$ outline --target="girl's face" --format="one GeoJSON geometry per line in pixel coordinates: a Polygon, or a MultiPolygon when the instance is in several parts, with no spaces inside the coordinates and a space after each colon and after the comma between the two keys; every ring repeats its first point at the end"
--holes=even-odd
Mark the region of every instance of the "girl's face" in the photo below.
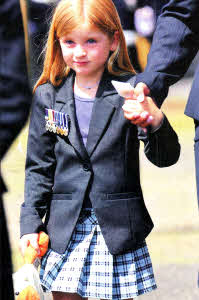
{"type": "Polygon", "coordinates": [[[76,76],[80,78],[86,78],[93,81],[96,79],[98,81],[104,70],[106,62],[108,59],[110,51],[115,51],[117,47],[118,43],[117,32],[112,39],[110,38],[96,27],[92,27],[84,23],[75,30],[68,34],[60,38],[60,44],[64,61],[65,61],[66,65],[72,69],[76,72],[76,76]]]}

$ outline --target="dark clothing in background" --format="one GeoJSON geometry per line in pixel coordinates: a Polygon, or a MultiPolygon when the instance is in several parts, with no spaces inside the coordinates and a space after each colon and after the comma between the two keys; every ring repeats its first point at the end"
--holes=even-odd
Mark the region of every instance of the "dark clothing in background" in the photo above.
{"type": "MultiPolygon", "coordinates": [[[[0,161],[2,159],[19,132],[27,120],[31,101],[31,93],[29,89],[26,65],[23,28],[19,2],[18,0],[1,0],[0,9],[0,161]]],[[[2,199],[2,196],[6,189],[0,174],[0,299],[5,300],[14,300],[12,284],[12,269],[11,256],[6,224],[5,216],[2,199]]]]}
{"type": "MultiPolygon", "coordinates": [[[[140,16],[138,21],[135,20],[135,16],[137,11],[147,6],[151,7],[154,14],[151,15],[151,21],[147,21],[151,24],[145,24],[145,30],[147,25],[148,29],[149,28],[154,26],[158,16],[159,15],[162,8],[167,2],[167,0],[137,0],[131,7],[130,2],[123,0],[112,0],[118,12],[121,22],[123,30],[125,30],[132,31],[131,36],[132,34],[132,44],[128,46],[128,51],[131,62],[133,66],[137,73],[141,72],[142,70],[142,66],[140,66],[140,63],[138,58],[139,54],[138,51],[143,51],[137,49],[136,40],[134,36],[137,32],[139,36],[143,36],[147,39],[150,44],[151,42],[154,28],[151,29],[151,32],[146,35],[146,32],[144,33],[139,32],[138,27],[137,29],[136,23],[139,22],[139,28],[144,20],[140,21],[140,16]]],[[[130,37],[130,32],[129,35],[130,37]]]]}
{"type": "Polygon", "coordinates": [[[31,94],[28,84],[24,43],[24,37],[23,28],[19,4],[19,0],[10,0],[8,1],[4,0],[2,4],[0,4],[0,159],[2,159],[4,155],[21,129],[24,125],[28,117],[28,113],[30,108],[31,94]]]}
{"type": "Polygon", "coordinates": [[[52,7],[54,7],[55,3],[51,4],[47,3],[35,2],[31,0],[29,0],[29,30],[31,45],[30,49],[31,53],[31,84],[33,87],[40,76],[42,72],[43,66],[43,56],[41,53],[44,48],[46,40],[46,36],[49,28],[49,23],[52,7]]]}
{"type": "MultiPolygon", "coordinates": [[[[138,74],[136,82],[145,82],[151,90],[151,94],[155,98],[158,105],[161,106],[168,93],[169,86],[177,82],[185,73],[199,49],[199,28],[198,24],[199,10],[199,4],[198,0],[171,0],[163,9],[162,14],[158,17],[157,26],[153,37],[153,41],[150,52],[148,56],[148,61],[147,66],[144,72],[140,74],[138,74]]],[[[199,84],[193,84],[192,90],[190,96],[186,113],[194,118],[198,119],[199,115],[195,115],[195,111],[199,111],[198,107],[199,102],[194,99],[197,99],[199,84]]],[[[196,72],[196,77],[195,81],[199,81],[199,68],[196,72]]]]}
{"type": "MultiPolygon", "coordinates": [[[[168,93],[169,86],[181,79],[187,70],[199,49],[199,28],[198,24],[199,12],[199,0],[171,0],[163,9],[162,13],[158,19],[156,29],[154,34],[152,46],[148,58],[148,63],[145,71],[137,76],[136,83],[143,82],[150,88],[152,97],[154,97],[159,107],[161,106],[168,93]]],[[[195,154],[196,176],[198,195],[198,202],[199,200],[199,154],[198,156],[199,142],[199,103],[198,99],[199,89],[199,65],[195,71],[195,76],[185,111],[185,114],[191,117],[195,120],[196,129],[195,140],[195,154]]]]}

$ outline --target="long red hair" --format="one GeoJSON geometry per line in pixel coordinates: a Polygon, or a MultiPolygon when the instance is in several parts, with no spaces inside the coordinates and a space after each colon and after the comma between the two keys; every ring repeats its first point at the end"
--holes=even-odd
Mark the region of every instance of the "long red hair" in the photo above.
{"type": "Polygon", "coordinates": [[[48,36],[46,47],[43,71],[34,88],[34,92],[39,85],[49,81],[55,86],[59,86],[62,82],[63,78],[67,76],[70,70],[68,66],[64,62],[59,41],[59,39],[73,30],[82,24],[86,23],[96,27],[111,38],[117,30],[119,34],[119,43],[117,48],[110,56],[107,63],[108,72],[115,75],[124,74],[128,72],[135,73],[135,72],[129,58],[126,44],[119,16],[115,7],[111,0],[61,0],[58,4],[54,12],[48,36]]]}

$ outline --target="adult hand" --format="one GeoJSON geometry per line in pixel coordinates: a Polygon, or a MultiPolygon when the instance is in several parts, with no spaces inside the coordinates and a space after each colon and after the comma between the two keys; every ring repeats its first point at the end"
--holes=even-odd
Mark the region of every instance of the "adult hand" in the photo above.
{"type": "Polygon", "coordinates": [[[31,233],[33,234],[27,234],[22,236],[19,243],[19,247],[22,254],[24,256],[26,249],[30,244],[38,253],[38,255],[40,255],[40,251],[38,242],[39,236],[39,234],[35,233],[31,233]]]}
{"type": "Polygon", "coordinates": [[[144,96],[142,95],[147,96],[150,94],[150,90],[146,84],[142,82],[139,82],[134,89],[134,94],[138,97],[140,94],[142,98],[144,96]]]}

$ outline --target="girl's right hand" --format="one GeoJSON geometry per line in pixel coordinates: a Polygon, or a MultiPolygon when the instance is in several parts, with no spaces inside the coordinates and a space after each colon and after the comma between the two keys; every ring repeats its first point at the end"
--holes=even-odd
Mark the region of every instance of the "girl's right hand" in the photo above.
{"type": "Polygon", "coordinates": [[[123,107],[124,115],[125,118],[131,121],[132,124],[139,126],[143,128],[148,127],[146,126],[151,125],[153,131],[160,127],[161,124],[164,116],[162,112],[157,106],[151,97],[146,97],[143,93],[142,95],[132,97],[132,99],[129,98],[125,99],[123,107]],[[143,99],[141,101],[139,98],[139,96],[143,99]]]}
{"type": "Polygon", "coordinates": [[[23,257],[24,255],[26,250],[29,245],[31,245],[38,253],[38,255],[40,255],[40,251],[38,242],[39,236],[39,234],[37,233],[33,233],[31,234],[27,234],[22,236],[19,243],[19,247],[23,257]]]}

